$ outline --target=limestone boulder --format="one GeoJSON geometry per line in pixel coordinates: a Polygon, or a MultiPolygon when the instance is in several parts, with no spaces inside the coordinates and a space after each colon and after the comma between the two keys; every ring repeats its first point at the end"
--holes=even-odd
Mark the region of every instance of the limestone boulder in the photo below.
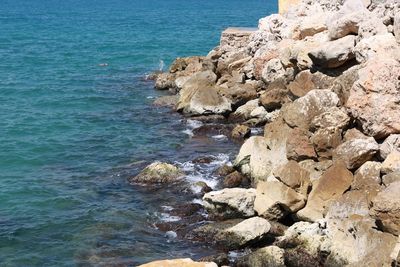
{"type": "Polygon", "coordinates": [[[371,137],[367,139],[355,139],[345,142],[336,148],[333,153],[333,160],[340,160],[344,161],[348,169],[353,170],[351,169],[356,169],[366,162],[372,159],[372,158],[376,153],[379,149],[379,144],[371,137]]]}
{"type": "Polygon", "coordinates": [[[400,186],[400,182],[396,182],[389,184],[387,188],[378,193],[376,197],[372,201],[373,205],[371,209],[371,214],[378,222],[378,223],[384,231],[397,235],[400,235],[400,198],[399,194],[400,186]]]}
{"type": "Polygon", "coordinates": [[[384,186],[388,186],[390,184],[395,182],[399,182],[400,180],[400,172],[393,172],[382,176],[382,182],[384,186]]]}
{"type": "Polygon", "coordinates": [[[382,160],[385,160],[390,153],[394,151],[400,151],[400,134],[394,134],[389,136],[388,136],[380,146],[379,149],[379,155],[382,160]]]}
{"type": "Polygon", "coordinates": [[[325,160],[316,162],[316,161],[309,159],[310,160],[306,160],[299,162],[299,165],[310,173],[310,180],[312,184],[319,180],[322,175],[326,170],[332,166],[333,162],[330,160],[325,160]]]}
{"type": "Polygon", "coordinates": [[[290,160],[285,164],[278,167],[273,171],[273,175],[281,182],[287,186],[293,189],[297,192],[305,196],[307,196],[309,189],[311,185],[310,178],[310,174],[307,170],[302,168],[296,161],[290,160]]]}
{"type": "Polygon", "coordinates": [[[211,262],[196,262],[188,258],[184,258],[186,259],[179,259],[163,260],[155,261],[141,265],[138,266],[140,267],[190,267],[218,267],[217,263],[211,262]]]}
{"type": "Polygon", "coordinates": [[[271,225],[268,220],[260,217],[252,217],[241,222],[225,230],[221,234],[225,237],[217,239],[224,240],[225,246],[232,249],[236,248],[240,248],[247,245],[254,243],[259,242],[266,238],[271,229],[271,225]]]}
{"type": "Polygon", "coordinates": [[[366,38],[365,38],[358,42],[354,49],[354,51],[357,62],[364,63],[376,56],[384,55],[387,57],[392,57],[394,58],[399,57],[400,49],[396,40],[394,36],[389,33],[385,33],[387,34],[376,35],[366,38]]]}
{"type": "Polygon", "coordinates": [[[351,186],[351,190],[358,190],[366,195],[370,199],[376,195],[381,189],[381,185],[382,181],[381,176],[381,171],[382,165],[380,162],[368,161],[362,165],[355,173],[353,182],[351,186]]]}
{"type": "Polygon", "coordinates": [[[324,217],[325,210],[329,207],[334,200],[339,198],[350,186],[353,180],[353,176],[351,172],[347,170],[346,165],[342,162],[339,161],[334,163],[321,177],[320,179],[316,181],[309,195],[305,208],[297,212],[297,216],[301,219],[309,221],[315,221],[324,217]]]}
{"type": "Polygon", "coordinates": [[[394,34],[398,43],[400,43],[400,13],[396,13],[394,17],[394,25],[393,23],[394,29],[394,34]]]}
{"type": "Polygon", "coordinates": [[[365,135],[360,131],[355,128],[351,128],[346,131],[343,137],[343,141],[346,142],[355,139],[368,139],[369,137],[365,135]]]}
{"type": "Polygon", "coordinates": [[[144,184],[160,184],[177,182],[184,176],[184,172],[177,167],[173,165],[167,163],[161,162],[154,162],[142,170],[139,174],[134,177],[129,178],[129,182],[133,184],[135,183],[144,184]]]}
{"type": "Polygon", "coordinates": [[[266,266],[271,267],[285,267],[285,260],[284,249],[280,248],[276,246],[269,246],[258,249],[238,260],[240,266],[264,267],[266,266]]]}
{"type": "Polygon", "coordinates": [[[304,207],[306,198],[303,194],[298,193],[293,189],[274,178],[272,180],[264,182],[265,181],[260,181],[257,185],[256,197],[254,207],[258,215],[264,217],[268,219],[280,219],[284,217],[289,214],[294,213],[304,207]]]}
{"type": "Polygon", "coordinates": [[[276,88],[271,89],[273,90],[268,90],[261,95],[260,98],[260,102],[263,107],[268,111],[273,111],[273,110],[281,108],[283,104],[284,104],[290,101],[289,97],[288,96],[288,92],[286,89],[276,88]]]}
{"type": "Polygon", "coordinates": [[[317,48],[312,50],[308,54],[312,61],[315,66],[325,68],[336,68],[341,66],[348,61],[355,57],[353,51],[355,44],[355,36],[351,35],[339,39],[328,42],[321,45],[317,48]]]}
{"type": "Polygon", "coordinates": [[[346,105],[353,118],[355,118],[362,127],[363,132],[378,139],[382,139],[392,134],[400,133],[400,124],[398,119],[400,116],[400,105],[398,104],[400,100],[400,84],[398,78],[400,71],[400,62],[394,59],[382,58],[375,58],[368,61],[365,68],[359,69],[359,79],[352,87],[350,91],[350,95],[346,105]]]}
{"type": "Polygon", "coordinates": [[[309,129],[310,124],[313,119],[317,116],[323,113],[332,107],[338,106],[340,101],[336,94],[329,90],[312,90],[304,96],[285,106],[282,109],[283,118],[288,125],[292,127],[297,127],[305,129],[309,129]]]}
{"type": "Polygon", "coordinates": [[[231,134],[232,138],[240,140],[242,140],[249,137],[251,133],[251,129],[248,126],[244,125],[238,125],[232,130],[231,134]]]}
{"type": "Polygon", "coordinates": [[[267,62],[262,71],[262,80],[267,84],[278,81],[284,81],[288,78],[288,74],[280,59],[276,58],[273,58],[267,62]]]}
{"type": "Polygon", "coordinates": [[[177,110],[187,114],[197,115],[210,114],[223,114],[227,113],[231,111],[231,102],[228,98],[221,96],[218,92],[218,88],[215,86],[216,76],[213,72],[209,71],[197,73],[190,78],[183,86],[182,90],[180,92],[179,100],[177,104],[177,110]]]}
{"type": "Polygon", "coordinates": [[[245,186],[243,187],[249,186],[250,182],[248,178],[239,172],[237,171],[235,171],[229,174],[224,178],[223,185],[225,188],[229,188],[240,187],[245,186]]]}
{"type": "Polygon", "coordinates": [[[288,86],[288,89],[293,98],[297,99],[297,98],[305,96],[308,92],[314,89],[317,89],[317,85],[315,84],[313,80],[314,76],[309,70],[304,70],[297,74],[294,81],[290,82],[288,86]]]}
{"type": "Polygon", "coordinates": [[[328,110],[313,118],[310,125],[310,130],[313,131],[320,129],[327,128],[332,128],[343,129],[349,125],[350,119],[346,112],[345,112],[341,109],[335,106],[328,109],[328,110]]]}
{"type": "Polygon", "coordinates": [[[251,112],[258,107],[259,107],[259,100],[257,99],[253,100],[251,100],[247,102],[243,105],[238,108],[237,110],[230,114],[229,119],[232,121],[244,121],[252,118],[251,116],[251,112]]]}
{"type": "Polygon", "coordinates": [[[360,24],[364,21],[366,17],[368,17],[367,11],[365,9],[361,9],[361,10],[356,11],[345,14],[339,17],[335,20],[332,20],[329,24],[328,32],[331,40],[336,40],[351,34],[358,34],[360,24]]]}
{"type": "Polygon", "coordinates": [[[227,188],[219,191],[214,191],[207,193],[203,196],[203,203],[206,209],[212,214],[217,217],[225,218],[248,217],[254,216],[254,202],[256,195],[256,189],[232,188],[227,188]]]}
{"type": "Polygon", "coordinates": [[[314,149],[313,143],[311,142],[310,137],[311,133],[304,129],[296,127],[296,128],[290,130],[287,140],[286,146],[287,158],[293,160],[297,161],[301,161],[307,159],[316,159],[317,155],[314,149]]]}
{"type": "Polygon", "coordinates": [[[319,129],[314,133],[310,139],[314,147],[315,152],[317,156],[321,159],[329,159],[332,157],[332,153],[335,148],[339,146],[342,142],[342,140],[341,129],[332,127],[327,127],[329,128],[323,128],[319,129]]]}
{"type": "Polygon", "coordinates": [[[229,81],[224,85],[221,85],[218,89],[218,94],[230,100],[234,108],[238,107],[251,100],[256,99],[258,94],[257,91],[257,84],[245,83],[241,84],[235,82],[229,81]]]}
{"type": "Polygon", "coordinates": [[[386,174],[394,172],[400,172],[400,151],[395,150],[390,153],[382,164],[381,168],[381,172],[384,174],[386,174]]]}
{"type": "Polygon", "coordinates": [[[362,191],[348,191],[337,199],[333,201],[330,206],[327,210],[326,219],[344,219],[354,217],[354,216],[365,217],[368,219],[369,215],[369,200],[366,194],[362,191]]]}
{"type": "Polygon", "coordinates": [[[178,101],[178,96],[174,95],[167,95],[169,96],[164,96],[158,97],[158,98],[154,100],[153,105],[158,106],[174,107],[177,103],[178,101]]]}

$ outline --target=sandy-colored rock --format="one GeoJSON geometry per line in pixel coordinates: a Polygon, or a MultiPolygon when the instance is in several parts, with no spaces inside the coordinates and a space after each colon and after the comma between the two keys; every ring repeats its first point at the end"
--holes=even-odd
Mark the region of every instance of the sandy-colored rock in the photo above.
{"type": "Polygon", "coordinates": [[[303,97],[304,96],[310,91],[314,89],[317,89],[316,86],[313,81],[313,76],[310,72],[309,70],[304,70],[297,74],[294,81],[293,81],[288,85],[288,89],[291,94],[295,98],[303,97]]]}
{"type": "Polygon", "coordinates": [[[378,220],[378,224],[380,225],[383,230],[396,235],[400,235],[400,197],[399,193],[400,187],[400,182],[395,182],[390,184],[389,184],[387,188],[378,193],[376,197],[372,201],[373,205],[370,212],[373,217],[378,220]]]}
{"type": "Polygon", "coordinates": [[[319,162],[309,159],[310,160],[306,160],[299,162],[299,165],[310,173],[310,180],[313,184],[318,180],[319,180],[323,173],[333,164],[331,160],[324,160],[319,162]]]}
{"type": "Polygon", "coordinates": [[[341,66],[348,61],[355,57],[353,51],[355,44],[355,38],[353,35],[349,35],[340,39],[328,42],[321,45],[317,48],[309,52],[309,56],[313,62],[315,66],[326,68],[336,68],[341,66]]]}
{"type": "Polygon", "coordinates": [[[314,146],[315,151],[319,158],[324,159],[329,159],[332,157],[332,153],[334,149],[340,145],[342,141],[341,129],[332,127],[327,127],[329,128],[323,128],[319,129],[314,133],[310,139],[310,140],[314,146]]]}
{"type": "Polygon", "coordinates": [[[288,95],[288,90],[279,88],[275,88],[271,90],[268,90],[260,96],[260,102],[263,107],[268,111],[273,111],[273,110],[281,108],[282,105],[290,101],[288,95]]]}
{"type": "Polygon", "coordinates": [[[400,172],[400,151],[395,150],[390,153],[382,164],[381,168],[381,172],[385,174],[387,174],[393,172],[400,172]]]}
{"type": "Polygon", "coordinates": [[[310,127],[311,131],[323,128],[334,128],[343,129],[349,124],[350,120],[349,116],[344,111],[337,107],[331,107],[325,112],[324,112],[317,116],[311,121],[310,127]]]}
{"type": "Polygon", "coordinates": [[[254,209],[254,202],[256,195],[256,189],[231,188],[227,188],[219,191],[213,191],[208,193],[204,195],[203,200],[204,205],[207,210],[214,215],[219,217],[226,218],[246,217],[250,217],[255,214],[254,209]]]}
{"type": "Polygon", "coordinates": [[[172,183],[177,181],[185,175],[179,168],[173,165],[167,163],[159,162],[154,162],[141,171],[137,176],[129,178],[130,183],[150,184],[165,183],[172,183]]]}
{"type": "Polygon", "coordinates": [[[351,186],[351,190],[359,190],[367,196],[369,200],[375,196],[381,189],[381,169],[382,165],[380,162],[368,161],[362,165],[355,173],[353,182],[351,186]]]}
{"type": "Polygon", "coordinates": [[[394,134],[389,136],[385,139],[385,140],[380,146],[379,151],[379,155],[381,159],[385,160],[390,153],[396,150],[399,151],[400,151],[400,134],[394,134]]]}
{"type": "Polygon", "coordinates": [[[343,141],[346,142],[355,139],[368,139],[369,137],[365,135],[360,131],[355,128],[350,128],[352,129],[347,130],[344,135],[343,137],[343,141]]]}
{"type": "Polygon", "coordinates": [[[287,186],[281,182],[273,178],[274,180],[263,182],[265,181],[260,181],[257,185],[256,200],[255,198],[254,208],[258,215],[264,217],[268,219],[280,219],[290,213],[294,213],[304,207],[306,198],[302,194],[298,193],[293,189],[287,186]]]}
{"type": "Polygon", "coordinates": [[[385,187],[389,186],[389,184],[396,182],[400,182],[400,172],[393,172],[385,175],[383,175],[382,180],[383,185],[387,186],[385,187]]]}
{"type": "Polygon", "coordinates": [[[239,259],[239,265],[249,266],[254,267],[286,267],[285,263],[284,250],[276,246],[268,246],[263,248],[258,249],[241,259],[239,259]]]}
{"type": "Polygon", "coordinates": [[[394,17],[394,22],[393,27],[394,25],[394,31],[393,31],[395,36],[398,43],[400,43],[400,13],[396,13],[394,17]]]}
{"type": "Polygon", "coordinates": [[[243,120],[241,121],[247,120],[251,118],[251,112],[259,106],[259,100],[257,99],[253,100],[251,100],[247,102],[243,105],[239,107],[236,111],[231,114],[230,113],[229,119],[233,121],[238,120],[243,120]]]}
{"type": "Polygon", "coordinates": [[[173,107],[177,104],[178,100],[178,96],[176,95],[172,95],[170,96],[164,96],[158,97],[158,98],[154,100],[153,104],[156,106],[162,106],[173,107]]]}
{"type": "Polygon", "coordinates": [[[350,218],[354,216],[369,217],[369,199],[363,191],[348,191],[337,199],[333,201],[327,211],[326,218],[329,219],[341,219],[350,218]]]}
{"type": "Polygon", "coordinates": [[[331,22],[328,29],[330,39],[333,40],[341,38],[346,36],[350,34],[358,34],[359,26],[362,21],[368,16],[366,10],[360,10],[346,14],[331,22]]]}
{"type": "Polygon", "coordinates": [[[325,210],[331,205],[332,201],[339,198],[350,186],[353,180],[353,176],[351,172],[347,170],[346,165],[342,162],[339,161],[334,163],[321,177],[320,179],[316,181],[311,192],[310,193],[308,199],[307,204],[304,209],[300,210],[297,214],[298,217],[304,220],[313,221],[323,218],[325,210]]]}
{"type": "Polygon", "coordinates": [[[400,49],[396,40],[394,36],[389,33],[377,35],[362,39],[360,42],[358,42],[354,49],[354,51],[356,58],[359,63],[364,63],[376,56],[379,57],[383,55],[386,57],[399,57],[400,49]]]}
{"type": "Polygon", "coordinates": [[[312,90],[304,96],[285,106],[282,109],[283,118],[288,125],[292,127],[297,127],[305,129],[309,129],[309,126],[311,122],[315,117],[328,110],[329,108],[337,106],[339,103],[339,99],[337,95],[329,90],[312,90]]]}
{"type": "Polygon", "coordinates": [[[296,161],[291,160],[285,164],[280,166],[273,171],[273,174],[277,179],[297,192],[306,196],[307,196],[310,185],[311,187],[310,178],[310,173],[306,170],[301,167],[296,161]]]}
{"type": "Polygon", "coordinates": [[[269,232],[271,228],[271,224],[266,219],[259,217],[252,217],[241,222],[236,225],[229,228],[223,231],[223,235],[225,236],[225,240],[226,244],[229,248],[239,248],[249,244],[257,242],[265,238],[269,232]]]}
{"type": "Polygon", "coordinates": [[[218,265],[212,262],[195,262],[188,258],[184,258],[186,259],[180,259],[162,260],[156,261],[141,265],[138,266],[140,267],[218,267],[218,265]]]}
{"type": "Polygon", "coordinates": [[[400,62],[393,59],[380,58],[376,58],[369,60],[365,68],[359,70],[359,80],[355,83],[351,89],[349,98],[346,105],[351,114],[362,125],[363,132],[378,139],[382,139],[392,134],[400,133],[400,123],[398,119],[400,116],[400,105],[398,104],[400,100],[400,94],[398,77],[400,73],[400,62]]]}
{"type": "Polygon", "coordinates": [[[297,128],[292,129],[289,134],[287,140],[286,146],[287,158],[297,161],[301,161],[307,159],[316,159],[317,155],[315,151],[312,143],[309,138],[310,134],[307,130],[295,127],[297,128]]]}
{"type": "Polygon", "coordinates": [[[355,169],[359,167],[363,164],[371,159],[376,153],[379,149],[379,144],[378,146],[377,142],[371,137],[367,139],[354,139],[345,142],[336,148],[333,153],[333,160],[343,160],[345,163],[348,169],[355,169]]]}

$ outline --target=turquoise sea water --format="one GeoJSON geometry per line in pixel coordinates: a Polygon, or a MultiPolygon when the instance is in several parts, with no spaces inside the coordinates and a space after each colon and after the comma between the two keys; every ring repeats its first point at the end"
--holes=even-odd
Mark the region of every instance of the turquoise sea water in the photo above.
{"type": "Polygon", "coordinates": [[[151,106],[152,98],[163,93],[152,90],[152,83],[143,79],[145,74],[159,68],[162,61],[167,65],[176,57],[181,56],[205,54],[218,43],[220,32],[227,26],[256,26],[259,18],[276,10],[276,1],[268,0],[96,0],[2,0],[0,6],[0,266],[82,266],[119,264],[132,265],[159,258],[174,257],[196,257],[207,253],[207,248],[195,246],[179,240],[168,241],[164,234],[151,226],[152,217],[161,204],[182,201],[179,197],[169,193],[167,189],[148,189],[129,185],[125,178],[138,172],[145,164],[155,160],[163,160],[184,162],[192,159],[195,155],[229,153],[221,141],[208,152],[211,141],[199,142],[191,139],[182,132],[187,126],[176,113],[151,106]]]}

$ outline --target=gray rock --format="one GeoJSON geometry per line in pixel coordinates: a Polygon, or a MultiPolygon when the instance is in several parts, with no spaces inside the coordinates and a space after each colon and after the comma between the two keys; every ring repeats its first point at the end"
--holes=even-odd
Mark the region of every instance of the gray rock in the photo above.
{"type": "Polygon", "coordinates": [[[154,162],[141,171],[137,176],[128,179],[130,183],[154,184],[159,183],[170,183],[178,181],[184,174],[179,168],[173,165],[167,163],[159,162],[154,162]]]}
{"type": "Polygon", "coordinates": [[[400,151],[400,134],[393,134],[389,136],[388,136],[382,144],[380,145],[379,150],[379,155],[382,160],[385,160],[390,153],[396,150],[399,151],[400,151]]]}

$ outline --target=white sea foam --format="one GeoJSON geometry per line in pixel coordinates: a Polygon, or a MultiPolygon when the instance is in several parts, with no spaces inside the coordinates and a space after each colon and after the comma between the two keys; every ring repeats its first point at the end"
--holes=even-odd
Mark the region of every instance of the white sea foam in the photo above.
{"type": "Polygon", "coordinates": [[[167,231],[165,234],[165,236],[169,239],[175,239],[177,237],[177,233],[173,231],[167,231]]]}
{"type": "Polygon", "coordinates": [[[178,216],[173,216],[167,213],[161,213],[160,215],[160,219],[165,222],[174,222],[179,221],[182,219],[178,216]]]}
{"type": "Polygon", "coordinates": [[[251,134],[256,135],[263,133],[263,129],[259,127],[260,128],[251,128],[251,134]]]}
{"type": "Polygon", "coordinates": [[[218,141],[224,141],[228,139],[227,136],[220,134],[222,135],[216,135],[212,136],[212,138],[218,141]]]}
{"type": "Polygon", "coordinates": [[[189,119],[186,121],[187,129],[183,130],[182,132],[190,136],[191,138],[193,135],[193,130],[198,128],[202,126],[204,124],[200,121],[189,119]]]}

